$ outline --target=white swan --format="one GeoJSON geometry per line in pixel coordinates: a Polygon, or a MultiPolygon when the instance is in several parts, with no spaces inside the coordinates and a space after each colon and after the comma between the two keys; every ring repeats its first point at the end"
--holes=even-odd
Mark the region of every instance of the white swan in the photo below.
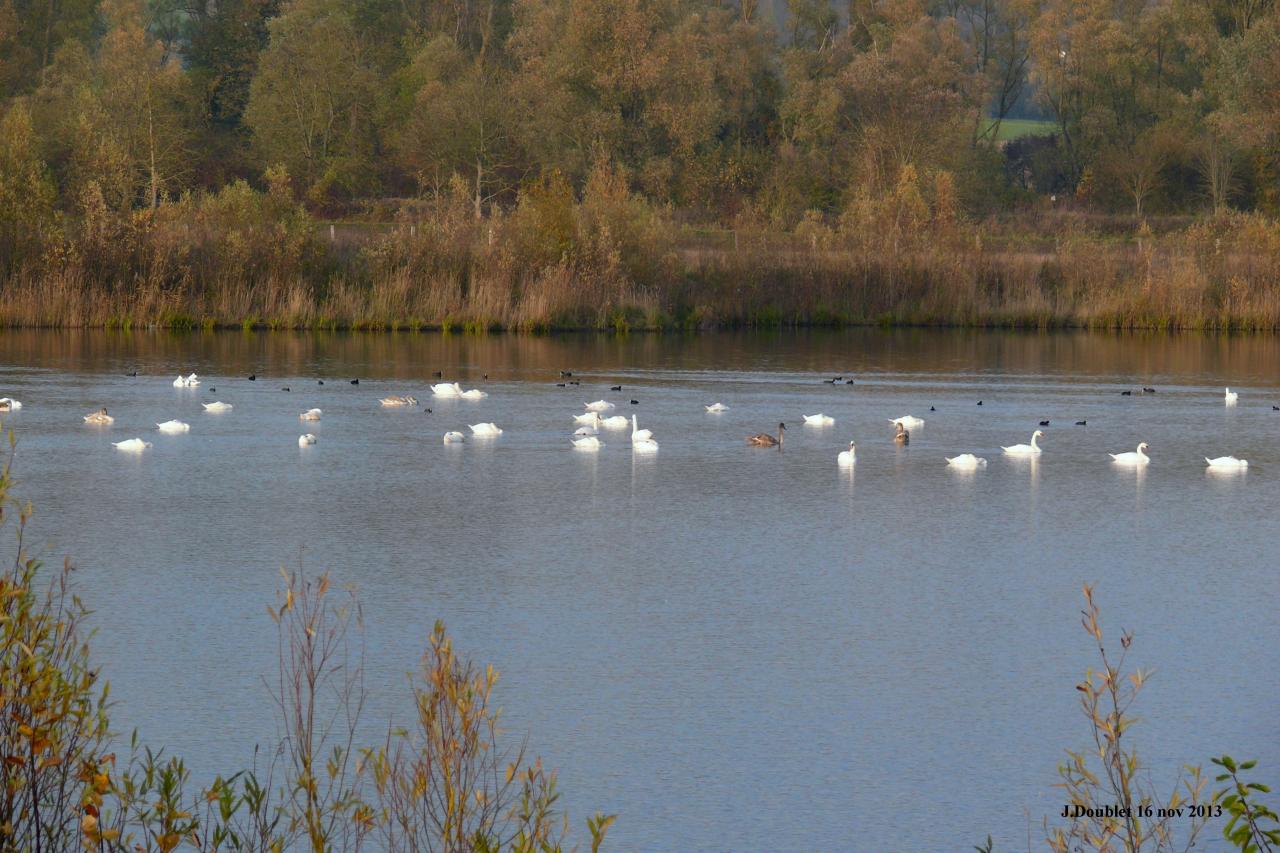
{"type": "Polygon", "coordinates": [[[821,413],[813,415],[803,415],[805,425],[810,426],[829,426],[835,423],[835,418],[821,413]]]}
{"type": "Polygon", "coordinates": [[[83,418],[86,423],[97,425],[109,425],[114,422],[114,418],[108,415],[106,407],[102,407],[99,411],[88,414],[83,418]]]}
{"type": "Polygon", "coordinates": [[[950,466],[962,469],[973,469],[987,466],[987,460],[970,453],[967,453],[954,457],[945,458],[950,466]]]}
{"type": "Polygon", "coordinates": [[[582,426],[574,431],[573,435],[577,437],[584,436],[596,435],[599,431],[593,427],[582,426]]]}
{"type": "Polygon", "coordinates": [[[621,429],[625,429],[629,424],[628,418],[622,415],[617,415],[601,419],[599,423],[603,428],[612,430],[621,429]]]}
{"type": "Polygon", "coordinates": [[[461,443],[465,442],[465,435],[459,431],[449,431],[444,434],[443,439],[443,443],[447,444],[456,443],[461,443]]]}
{"type": "Polygon", "coordinates": [[[633,440],[632,445],[633,452],[640,453],[652,453],[658,451],[659,445],[656,440],[650,438],[648,439],[633,440]]]}
{"type": "Polygon", "coordinates": [[[1233,456],[1224,456],[1211,459],[1204,457],[1208,467],[1215,469],[1229,469],[1233,470],[1244,469],[1248,467],[1248,461],[1243,459],[1239,459],[1233,456]]]}
{"type": "Polygon", "coordinates": [[[589,411],[596,412],[603,412],[615,409],[615,405],[602,399],[591,403],[585,404],[585,408],[589,411]]]}
{"type": "Polygon", "coordinates": [[[574,448],[578,450],[596,451],[605,445],[596,436],[586,436],[571,439],[574,448]]]}
{"type": "Polygon", "coordinates": [[[1232,392],[1229,387],[1225,389],[1224,398],[1226,405],[1235,405],[1238,401],[1238,392],[1232,392]]]}
{"type": "Polygon", "coordinates": [[[179,375],[172,383],[174,387],[193,387],[199,385],[200,381],[196,373],[193,373],[186,377],[179,375]]]}
{"type": "Polygon", "coordinates": [[[119,442],[113,442],[113,446],[119,450],[131,452],[140,452],[148,448],[153,447],[151,443],[135,437],[135,438],[126,440],[119,442]]]}
{"type": "Polygon", "coordinates": [[[651,430],[647,429],[639,429],[637,416],[633,414],[631,419],[632,423],[632,431],[631,436],[632,442],[639,442],[648,441],[653,439],[653,434],[651,430]]]}
{"type": "Polygon", "coordinates": [[[504,431],[491,422],[485,422],[473,425],[469,425],[469,427],[475,435],[482,436],[492,436],[501,435],[504,431]]]}
{"type": "Polygon", "coordinates": [[[585,424],[595,427],[599,426],[601,419],[597,412],[592,411],[584,414],[574,416],[574,422],[578,424],[585,424]]]}
{"type": "Polygon", "coordinates": [[[889,419],[890,423],[901,425],[905,430],[914,430],[924,426],[925,420],[911,415],[906,415],[895,419],[889,419]]]}
{"type": "Polygon", "coordinates": [[[310,433],[299,436],[298,441],[299,446],[303,447],[316,444],[317,442],[317,437],[313,434],[310,433]]]}
{"type": "Polygon", "coordinates": [[[1114,464],[1129,466],[1135,466],[1148,464],[1150,460],[1144,451],[1148,448],[1147,442],[1142,442],[1137,447],[1136,451],[1118,454],[1109,454],[1114,464]]]}
{"type": "Polygon", "coordinates": [[[232,404],[225,403],[220,401],[218,401],[211,403],[203,403],[202,405],[206,413],[220,413],[229,411],[233,408],[232,404]]]}
{"type": "Polygon", "coordinates": [[[21,409],[23,405],[22,403],[14,399],[7,397],[0,398],[0,412],[6,412],[17,411],[21,409]]]}
{"type": "Polygon", "coordinates": [[[485,399],[488,395],[487,393],[478,389],[470,389],[465,391],[464,391],[459,395],[462,399],[471,401],[485,399]]]}
{"type": "Polygon", "coordinates": [[[729,407],[719,402],[710,405],[704,406],[706,412],[716,414],[722,413],[728,411],[729,407]]]}
{"type": "Polygon", "coordinates": [[[1011,446],[1002,446],[1003,452],[1008,455],[1037,455],[1041,454],[1042,450],[1037,443],[1038,438],[1044,437],[1044,433],[1040,430],[1036,430],[1033,434],[1031,438],[1030,444],[1019,444],[1011,446]]]}
{"type": "Polygon", "coordinates": [[[319,421],[321,418],[322,410],[318,408],[312,408],[300,414],[298,419],[305,421],[319,421]]]}
{"type": "Polygon", "coordinates": [[[400,407],[416,405],[418,400],[411,396],[397,396],[399,395],[380,399],[380,404],[384,407],[400,407]]]}
{"type": "Polygon", "coordinates": [[[856,449],[855,442],[850,440],[848,450],[843,451],[838,454],[837,459],[838,466],[843,467],[852,467],[856,462],[856,449]]]}
{"type": "Polygon", "coordinates": [[[157,424],[158,430],[163,433],[172,434],[184,433],[189,432],[190,428],[189,424],[178,420],[171,420],[157,424]]]}
{"type": "Polygon", "coordinates": [[[459,384],[455,383],[441,383],[430,386],[433,395],[440,397],[458,397],[462,395],[462,390],[459,384]]]}

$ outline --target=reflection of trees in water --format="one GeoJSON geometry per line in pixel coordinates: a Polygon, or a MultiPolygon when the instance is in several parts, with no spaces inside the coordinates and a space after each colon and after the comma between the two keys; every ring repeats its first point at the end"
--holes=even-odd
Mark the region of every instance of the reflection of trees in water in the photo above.
{"type": "Polygon", "coordinates": [[[712,380],[726,371],[779,371],[857,377],[867,373],[930,373],[939,378],[995,370],[1008,374],[1054,375],[1115,382],[1121,387],[1159,382],[1162,376],[1196,377],[1211,385],[1256,373],[1257,365],[1280,361],[1280,339],[1270,336],[1234,337],[1198,334],[1053,332],[857,328],[839,331],[723,332],[688,335],[639,334],[481,335],[399,332],[205,332],[66,330],[7,330],[0,345],[9,364],[76,371],[128,373],[140,367],[158,373],[186,368],[238,377],[257,371],[264,378],[313,374],[322,378],[429,378],[436,369],[460,379],[545,377],[557,382],[560,369],[603,375],[637,369],[709,373],[712,380]]]}

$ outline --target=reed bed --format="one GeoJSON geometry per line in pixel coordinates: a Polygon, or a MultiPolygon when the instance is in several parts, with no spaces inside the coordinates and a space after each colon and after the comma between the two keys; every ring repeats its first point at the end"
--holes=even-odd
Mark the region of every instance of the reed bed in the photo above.
{"type": "Polygon", "coordinates": [[[1236,214],[1154,230],[1139,222],[1126,231],[1073,218],[1025,223],[909,221],[882,212],[829,224],[812,218],[788,233],[750,226],[717,235],[675,225],[624,196],[533,200],[478,222],[468,206],[339,241],[290,203],[240,187],[201,200],[186,199],[125,217],[97,214],[46,238],[41,252],[14,263],[0,289],[0,325],[15,327],[92,327],[405,329],[550,331],[575,329],[652,330],[765,326],[904,325],[1240,330],[1280,330],[1280,225],[1260,216],[1236,214]]]}

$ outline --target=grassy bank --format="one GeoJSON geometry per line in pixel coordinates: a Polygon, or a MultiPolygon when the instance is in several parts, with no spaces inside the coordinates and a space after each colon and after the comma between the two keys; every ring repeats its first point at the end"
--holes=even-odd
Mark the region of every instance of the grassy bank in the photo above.
{"type": "Polygon", "coordinates": [[[947,188],[905,184],[889,197],[854,206],[837,220],[812,215],[785,232],[742,216],[728,227],[697,229],[647,207],[607,174],[595,178],[581,198],[551,180],[526,193],[517,209],[477,221],[469,200],[460,196],[421,210],[406,205],[387,226],[342,229],[315,222],[282,191],[259,193],[241,184],[122,217],[88,204],[83,217],[59,222],[12,244],[0,298],[0,325],[31,327],[119,327],[323,329],[563,330],[574,329],[652,330],[869,324],[1134,329],[1280,330],[1280,224],[1259,215],[1232,214],[1204,220],[1152,224],[1047,210],[978,222],[957,220],[947,203],[947,188]]]}

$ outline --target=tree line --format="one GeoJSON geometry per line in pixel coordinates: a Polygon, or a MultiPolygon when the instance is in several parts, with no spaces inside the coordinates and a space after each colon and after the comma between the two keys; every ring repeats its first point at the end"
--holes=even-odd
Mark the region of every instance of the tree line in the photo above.
{"type": "Polygon", "coordinates": [[[464,187],[477,218],[514,205],[527,187],[556,180],[579,192],[602,162],[622,176],[630,192],[692,220],[728,223],[743,215],[789,230],[809,217],[837,218],[899,191],[907,174],[928,201],[982,217],[1045,199],[1100,210],[1144,214],[1244,210],[1275,214],[1280,205],[1280,12],[1273,0],[788,0],[784,10],[758,0],[0,0],[0,216],[10,228],[40,229],[58,213],[146,211],[191,192],[214,192],[240,179],[265,188],[272,168],[313,213],[368,209],[373,199],[435,199],[464,187]],[[1030,115],[1045,119],[1043,134],[1007,140],[1010,117],[1030,115]]]}

